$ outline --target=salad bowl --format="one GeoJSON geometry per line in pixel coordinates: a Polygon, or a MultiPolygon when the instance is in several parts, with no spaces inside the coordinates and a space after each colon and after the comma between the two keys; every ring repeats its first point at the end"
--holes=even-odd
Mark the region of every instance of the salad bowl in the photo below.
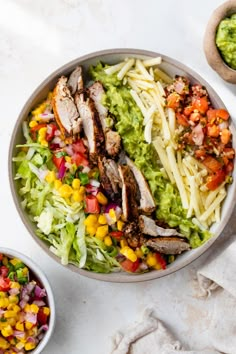
{"type": "MultiPolygon", "coordinates": [[[[35,223],[32,222],[27,212],[22,206],[22,201],[19,195],[17,182],[15,179],[16,172],[15,165],[12,161],[17,154],[17,150],[16,146],[24,143],[24,137],[22,131],[22,124],[27,118],[30,112],[47,97],[48,92],[54,88],[57,82],[59,77],[63,75],[67,76],[80,64],[87,73],[91,66],[95,66],[98,62],[102,62],[114,65],[129,57],[144,60],[160,57],[163,59],[159,67],[171,77],[175,77],[176,75],[188,77],[192,84],[201,84],[207,91],[213,107],[218,108],[226,108],[220,98],[210,85],[199,75],[191,69],[174,59],[158,53],[143,50],[129,49],[112,49],[93,53],[74,60],[58,69],[53,73],[35,90],[22,109],[16,122],[14,130],[12,134],[9,152],[9,177],[12,195],[15,203],[16,208],[25,226],[30,234],[40,247],[56,261],[60,263],[60,259],[53,253],[49,249],[48,244],[36,235],[37,228],[35,223]]],[[[133,282],[144,281],[159,278],[172,273],[184,267],[196,259],[212,246],[215,240],[219,237],[227,223],[233,210],[233,206],[235,202],[236,192],[235,169],[232,176],[232,182],[227,188],[227,195],[222,206],[220,221],[213,223],[210,229],[212,236],[201,246],[183,253],[177,257],[175,261],[167,266],[166,269],[154,270],[148,272],[131,274],[123,271],[109,273],[107,274],[94,272],[84,269],[79,268],[71,263],[65,265],[65,267],[84,276],[99,280],[115,282],[133,282]]],[[[235,145],[236,134],[231,120],[230,127],[232,134],[233,148],[235,145]]]]}

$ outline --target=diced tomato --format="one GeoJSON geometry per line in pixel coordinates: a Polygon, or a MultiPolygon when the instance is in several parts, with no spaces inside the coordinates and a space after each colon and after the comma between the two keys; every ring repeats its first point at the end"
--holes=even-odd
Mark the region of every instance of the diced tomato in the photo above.
{"type": "Polygon", "coordinates": [[[7,291],[10,289],[10,282],[11,282],[9,278],[5,278],[2,276],[0,276],[0,291],[6,292],[7,291]]]}
{"type": "Polygon", "coordinates": [[[92,195],[87,195],[85,199],[85,205],[86,203],[85,212],[87,213],[98,214],[100,211],[100,206],[96,197],[92,195]]]}
{"type": "Polygon", "coordinates": [[[232,163],[231,161],[227,164],[226,169],[226,173],[229,174],[233,171],[234,167],[233,161],[232,163]]]}
{"type": "Polygon", "coordinates": [[[124,233],[121,231],[114,231],[110,232],[110,235],[115,238],[119,240],[120,240],[120,239],[123,235],[124,233]]]}
{"type": "Polygon", "coordinates": [[[219,170],[221,171],[218,171],[213,175],[208,178],[208,183],[207,181],[206,185],[209,190],[214,190],[220,186],[224,181],[226,176],[225,172],[223,170],[219,170]]]}
{"type": "Polygon", "coordinates": [[[47,131],[48,130],[46,135],[46,139],[48,142],[52,140],[53,139],[55,135],[55,131],[57,130],[57,126],[55,124],[51,123],[49,125],[48,123],[48,127],[47,131]]]}
{"type": "Polygon", "coordinates": [[[39,325],[42,325],[47,324],[47,320],[48,316],[44,313],[43,308],[39,308],[39,310],[37,314],[37,320],[39,323],[39,325]]]}
{"type": "Polygon", "coordinates": [[[205,114],[208,109],[209,105],[208,107],[208,100],[206,96],[201,96],[203,97],[193,97],[192,104],[193,108],[197,110],[202,114],[205,114]]]}
{"type": "Polygon", "coordinates": [[[194,123],[199,121],[201,118],[202,117],[200,113],[198,112],[195,112],[191,113],[191,114],[189,118],[193,123],[194,121],[194,123]]]}
{"type": "Polygon", "coordinates": [[[199,159],[204,158],[206,155],[206,151],[204,150],[199,149],[195,150],[195,157],[199,159]]]}
{"type": "Polygon", "coordinates": [[[231,137],[231,133],[229,129],[226,128],[222,130],[221,133],[221,138],[220,136],[221,142],[225,145],[227,145],[229,142],[231,137]]]}
{"type": "Polygon", "coordinates": [[[203,161],[203,164],[209,169],[213,172],[215,172],[219,171],[222,167],[222,163],[217,160],[211,156],[207,156],[203,161]]]}
{"type": "Polygon", "coordinates": [[[189,125],[188,119],[187,118],[184,114],[178,113],[176,113],[176,117],[179,124],[183,126],[188,127],[189,125]]]}
{"type": "Polygon", "coordinates": [[[89,161],[88,160],[85,156],[85,155],[79,152],[75,153],[72,157],[72,162],[76,164],[76,166],[87,166],[89,165],[89,161]]]}
{"type": "Polygon", "coordinates": [[[0,253],[0,260],[1,262],[3,258],[3,254],[0,253]]]}
{"type": "Polygon", "coordinates": [[[233,148],[229,148],[225,147],[223,151],[224,156],[225,156],[229,159],[233,159],[235,155],[235,150],[233,148]]]}
{"type": "Polygon", "coordinates": [[[55,155],[53,155],[52,160],[54,164],[57,168],[59,171],[62,162],[65,161],[65,157],[64,156],[58,157],[55,155]]]}
{"type": "Polygon", "coordinates": [[[0,269],[0,276],[1,276],[5,278],[7,277],[9,270],[10,269],[5,266],[1,266],[0,269]]]}
{"type": "Polygon", "coordinates": [[[180,107],[180,95],[175,92],[171,93],[167,98],[167,107],[171,108],[175,110],[180,107]]]}
{"type": "Polygon", "coordinates": [[[72,146],[74,151],[77,152],[84,154],[86,151],[86,147],[85,147],[82,139],[77,140],[74,144],[73,142],[72,146]]]}
{"type": "Polygon", "coordinates": [[[166,261],[160,253],[156,252],[155,254],[156,260],[157,258],[157,261],[161,267],[162,269],[166,269],[166,261]]]}
{"type": "Polygon", "coordinates": [[[133,262],[128,259],[124,260],[124,261],[120,263],[122,267],[125,271],[134,273],[138,268],[139,266],[139,259],[138,259],[134,262],[133,262]]]}
{"type": "Polygon", "coordinates": [[[211,125],[209,124],[207,127],[207,135],[211,137],[218,137],[220,132],[220,130],[219,126],[215,124],[211,125]]]}
{"type": "Polygon", "coordinates": [[[229,114],[227,110],[223,109],[217,109],[216,112],[216,116],[224,120],[228,120],[229,118],[229,114]]]}
{"type": "Polygon", "coordinates": [[[194,109],[192,105],[188,106],[185,107],[183,112],[185,116],[189,116],[193,111],[194,109]]]}

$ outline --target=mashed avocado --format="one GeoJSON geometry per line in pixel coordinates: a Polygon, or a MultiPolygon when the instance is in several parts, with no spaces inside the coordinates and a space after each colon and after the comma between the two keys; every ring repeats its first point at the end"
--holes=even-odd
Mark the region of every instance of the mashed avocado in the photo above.
{"type": "Polygon", "coordinates": [[[216,44],[224,60],[231,68],[236,70],[236,14],[233,14],[232,16],[221,21],[218,27],[216,35],[216,44]]]}
{"type": "Polygon", "coordinates": [[[156,202],[157,208],[156,215],[157,219],[166,222],[171,227],[178,227],[183,234],[188,238],[192,247],[196,248],[206,241],[212,235],[207,231],[203,231],[190,220],[186,218],[186,213],[182,206],[180,196],[176,186],[172,185],[162,172],[158,157],[152,144],[147,144],[144,139],[143,117],[141,112],[130,94],[129,87],[117,78],[116,74],[108,75],[104,72],[104,66],[100,63],[95,67],[90,67],[90,74],[94,80],[101,81],[106,91],[106,93],[103,99],[103,103],[116,118],[116,128],[121,136],[124,149],[131,158],[144,174],[149,183],[152,192],[156,202]]]}

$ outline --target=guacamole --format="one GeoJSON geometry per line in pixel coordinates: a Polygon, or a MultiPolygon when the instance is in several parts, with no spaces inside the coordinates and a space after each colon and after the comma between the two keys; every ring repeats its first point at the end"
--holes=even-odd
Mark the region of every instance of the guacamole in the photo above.
{"type": "Polygon", "coordinates": [[[234,14],[230,17],[226,18],[220,22],[216,34],[216,44],[224,60],[231,68],[236,70],[236,14],[234,14]]]}
{"type": "Polygon", "coordinates": [[[92,79],[101,81],[107,93],[103,96],[103,103],[116,118],[116,129],[121,136],[124,149],[129,156],[135,163],[139,169],[143,172],[149,184],[157,206],[156,215],[157,219],[166,223],[171,227],[176,227],[180,229],[181,233],[188,238],[192,247],[194,248],[199,246],[207,240],[212,235],[207,231],[203,231],[193,223],[191,219],[187,219],[185,210],[183,209],[180,196],[177,187],[170,182],[162,171],[162,167],[155,150],[152,144],[146,144],[144,137],[143,117],[140,110],[131,96],[129,87],[117,78],[117,74],[107,75],[104,71],[104,65],[100,63],[95,67],[90,67],[90,74],[92,79]]]}

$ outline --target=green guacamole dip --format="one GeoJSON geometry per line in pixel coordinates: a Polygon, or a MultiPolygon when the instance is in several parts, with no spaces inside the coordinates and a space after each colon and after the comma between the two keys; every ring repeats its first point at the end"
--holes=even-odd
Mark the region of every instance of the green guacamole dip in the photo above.
{"type": "Polygon", "coordinates": [[[103,103],[116,118],[116,129],[121,136],[124,149],[137,166],[144,174],[149,184],[157,206],[156,215],[157,219],[165,222],[171,227],[177,227],[189,240],[192,247],[195,248],[204,243],[211,235],[209,231],[203,231],[189,219],[186,216],[186,212],[183,208],[178,190],[164,175],[154,147],[150,144],[146,143],[144,137],[143,117],[140,110],[131,96],[129,87],[117,78],[117,74],[107,75],[104,71],[104,65],[100,63],[95,67],[90,67],[90,74],[94,80],[101,81],[107,93],[103,96],[103,103]]]}
{"type": "Polygon", "coordinates": [[[216,44],[224,60],[231,68],[236,70],[236,14],[233,14],[232,16],[221,21],[218,27],[216,35],[216,44]]]}

